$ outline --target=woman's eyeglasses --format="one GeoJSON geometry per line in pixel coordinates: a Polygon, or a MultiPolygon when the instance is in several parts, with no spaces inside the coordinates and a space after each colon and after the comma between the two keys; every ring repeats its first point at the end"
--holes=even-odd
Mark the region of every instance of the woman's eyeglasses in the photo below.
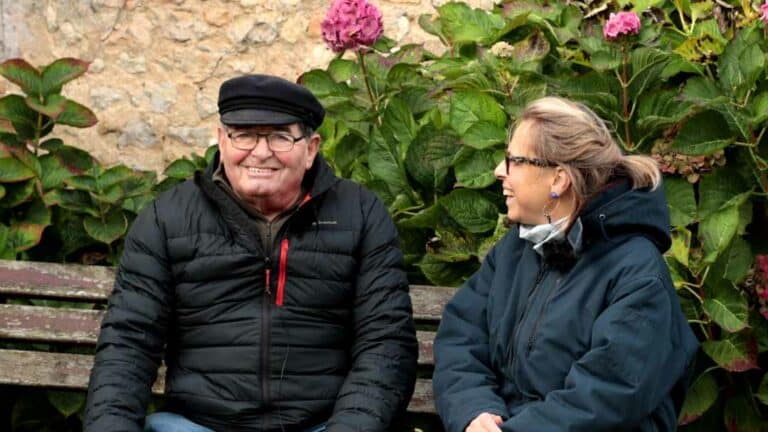
{"type": "Polygon", "coordinates": [[[555,167],[558,165],[551,162],[542,159],[534,158],[530,158],[522,156],[518,156],[506,155],[505,158],[506,172],[508,176],[510,165],[518,166],[524,164],[542,167],[555,167]]]}

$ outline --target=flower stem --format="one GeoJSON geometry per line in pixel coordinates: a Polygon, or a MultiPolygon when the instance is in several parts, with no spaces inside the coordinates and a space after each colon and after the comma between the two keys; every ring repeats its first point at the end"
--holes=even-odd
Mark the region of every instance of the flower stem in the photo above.
{"type": "Polygon", "coordinates": [[[379,113],[378,104],[375,97],[374,97],[369,78],[368,71],[366,67],[365,58],[361,51],[357,51],[356,54],[359,60],[364,80],[369,98],[373,109],[376,114],[377,123],[380,127],[382,123],[381,118],[379,113]]]}
{"type": "Polygon", "coordinates": [[[684,288],[698,300],[699,304],[703,303],[703,299],[692,287],[685,285],[683,285],[684,288]]]}
{"type": "Polygon", "coordinates": [[[38,152],[39,143],[41,136],[43,127],[42,122],[42,114],[37,113],[37,120],[35,130],[34,137],[31,143],[34,151],[34,155],[37,156],[38,152]]]}
{"type": "Polygon", "coordinates": [[[634,149],[630,132],[630,128],[629,124],[631,115],[629,109],[629,95],[628,90],[629,84],[627,74],[628,76],[628,53],[626,47],[622,47],[622,55],[623,59],[622,64],[622,70],[620,79],[620,83],[622,88],[622,106],[624,123],[625,141],[625,148],[630,151],[634,149]]]}

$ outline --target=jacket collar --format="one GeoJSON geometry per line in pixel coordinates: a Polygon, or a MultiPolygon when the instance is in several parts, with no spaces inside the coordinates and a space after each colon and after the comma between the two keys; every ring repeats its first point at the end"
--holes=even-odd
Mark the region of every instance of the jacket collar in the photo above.
{"type": "MultiPolygon", "coordinates": [[[[261,243],[255,223],[244,209],[226,192],[213,182],[213,175],[220,163],[220,153],[217,151],[204,173],[196,172],[194,182],[215,205],[221,209],[222,216],[240,243],[251,250],[259,250],[261,243]]],[[[308,192],[308,198],[301,204],[300,209],[307,217],[299,219],[311,220],[316,218],[316,208],[323,195],[339,180],[329,165],[319,153],[312,166],[307,172],[302,182],[302,187],[308,192]],[[304,209],[312,209],[306,213],[304,209]]],[[[291,225],[300,225],[301,223],[291,225]]]]}

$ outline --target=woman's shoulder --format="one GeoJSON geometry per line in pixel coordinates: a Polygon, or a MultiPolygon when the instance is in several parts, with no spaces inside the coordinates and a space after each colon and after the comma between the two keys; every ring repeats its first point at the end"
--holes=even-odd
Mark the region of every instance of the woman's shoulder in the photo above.
{"type": "Polygon", "coordinates": [[[529,242],[520,238],[519,235],[519,226],[516,224],[509,228],[505,234],[497,241],[495,243],[489,251],[487,256],[496,257],[505,257],[513,255],[519,255],[520,251],[531,246],[529,242]]]}
{"type": "Polygon", "coordinates": [[[593,257],[590,266],[599,268],[605,278],[611,281],[610,285],[621,286],[631,285],[635,282],[652,283],[660,287],[672,287],[669,269],[661,252],[652,240],[641,235],[628,237],[621,242],[617,242],[600,257],[593,257]]]}

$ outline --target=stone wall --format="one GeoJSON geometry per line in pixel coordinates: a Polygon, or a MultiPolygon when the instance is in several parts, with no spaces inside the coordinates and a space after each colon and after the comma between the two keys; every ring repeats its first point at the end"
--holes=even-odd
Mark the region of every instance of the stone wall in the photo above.
{"type": "MultiPolygon", "coordinates": [[[[100,121],[95,127],[82,130],[59,125],[55,133],[67,143],[87,150],[107,165],[123,162],[131,167],[161,171],[171,160],[192,152],[202,153],[205,147],[215,142],[215,130],[218,119],[216,101],[219,84],[229,78],[244,73],[272,73],[294,81],[304,71],[327,65],[334,55],[322,41],[319,25],[331,0],[0,0],[0,58],[22,57],[39,67],[61,57],[76,57],[92,62],[88,74],[64,87],[67,96],[92,108],[100,121]]],[[[384,14],[385,35],[400,42],[425,42],[433,51],[441,48],[436,39],[422,31],[417,22],[419,14],[432,12],[447,0],[372,0],[384,14]]],[[[0,94],[17,91],[13,85],[0,78],[0,94]]],[[[493,0],[469,0],[470,5],[487,8],[493,6],[493,0]]]]}

